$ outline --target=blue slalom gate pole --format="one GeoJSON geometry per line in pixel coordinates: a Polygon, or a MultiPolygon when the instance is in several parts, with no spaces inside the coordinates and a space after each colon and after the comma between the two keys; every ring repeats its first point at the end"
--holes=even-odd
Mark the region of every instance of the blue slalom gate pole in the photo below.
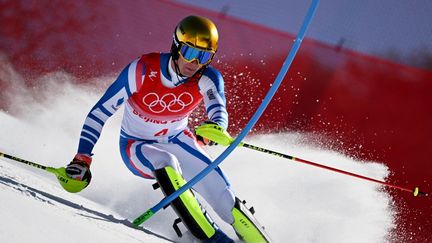
{"type": "Polygon", "coordinates": [[[298,51],[302,41],[310,24],[318,6],[319,0],[313,0],[310,6],[292,47],[283,64],[275,80],[260,106],[258,108],[248,123],[245,127],[227,149],[217,158],[203,170],[183,186],[168,196],[163,199],[153,207],[145,212],[134,220],[133,225],[138,226],[154,215],[158,211],[170,203],[184,192],[189,189],[203,178],[219,165],[239,144],[249,132],[256,123],[266,108],[278,89],[281,83],[293,61],[298,51]]]}

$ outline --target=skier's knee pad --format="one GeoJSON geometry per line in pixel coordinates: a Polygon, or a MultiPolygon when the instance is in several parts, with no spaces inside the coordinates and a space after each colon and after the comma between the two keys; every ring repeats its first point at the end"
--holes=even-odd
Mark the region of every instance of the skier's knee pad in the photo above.
{"type": "MultiPolygon", "coordinates": [[[[213,221],[209,217],[206,211],[201,206],[193,194],[191,190],[187,190],[171,202],[171,205],[191,233],[197,238],[203,240],[208,239],[214,235],[217,227],[213,221]]],[[[154,174],[162,190],[166,196],[173,193],[186,183],[180,173],[169,166],[168,166],[161,169],[155,170],[154,174]]]]}
{"type": "Polygon", "coordinates": [[[258,222],[253,215],[254,211],[252,207],[250,211],[245,205],[245,201],[241,201],[240,199],[236,197],[236,201],[233,210],[232,208],[232,213],[234,220],[232,225],[238,236],[247,243],[254,242],[258,243],[259,242],[271,242],[270,238],[263,228],[258,222]]]}

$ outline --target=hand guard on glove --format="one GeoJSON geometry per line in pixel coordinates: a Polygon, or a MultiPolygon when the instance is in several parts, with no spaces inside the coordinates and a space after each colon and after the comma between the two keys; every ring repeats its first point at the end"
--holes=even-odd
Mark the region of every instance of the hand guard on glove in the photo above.
{"type": "MultiPolygon", "coordinates": [[[[198,142],[204,145],[213,146],[213,145],[217,145],[217,143],[206,138],[199,135],[195,133],[196,138],[198,142]]],[[[212,124],[219,125],[215,122],[211,121],[207,121],[203,122],[200,126],[206,124],[212,124]]]]}
{"type": "Polygon", "coordinates": [[[89,155],[81,154],[77,154],[69,164],[67,165],[66,170],[66,174],[71,178],[77,180],[90,182],[92,177],[90,170],[90,165],[92,161],[92,159],[89,155]]]}

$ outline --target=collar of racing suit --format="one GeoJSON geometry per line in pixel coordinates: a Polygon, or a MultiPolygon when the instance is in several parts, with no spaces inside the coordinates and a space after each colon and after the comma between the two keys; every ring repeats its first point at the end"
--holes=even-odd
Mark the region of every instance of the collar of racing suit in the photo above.
{"type": "Polygon", "coordinates": [[[188,77],[183,77],[177,74],[174,69],[173,69],[171,64],[172,60],[172,57],[170,57],[168,63],[168,72],[171,79],[172,80],[166,80],[171,82],[165,83],[164,84],[165,86],[170,87],[175,87],[183,83],[187,78],[188,77]]]}

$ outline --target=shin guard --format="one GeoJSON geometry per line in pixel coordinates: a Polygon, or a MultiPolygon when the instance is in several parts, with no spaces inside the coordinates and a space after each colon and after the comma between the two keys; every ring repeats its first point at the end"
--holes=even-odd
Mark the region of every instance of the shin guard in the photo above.
{"type": "MultiPolygon", "coordinates": [[[[177,198],[171,202],[171,206],[172,206],[185,225],[195,237],[201,240],[209,239],[215,234],[217,227],[213,221],[209,218],[207,213],[201,206],[193,194],[191,190],[187,190],[177,198]]],[[[154,174],[165,196],[170,195],[186,183],[181,174],[169,166],[156,170],[155,169],[154,174]]]]}
{"type": "Polygon", "coordinates": [[[253,215],[254,211],[247,209],[244,203],[237,197],[233,210],[232,208],[232,214],[234,219],[234,223],[232,225],[238,236],[247,243],[252,243],[271,242],[271,240],[267,233],[264,230],[264,229],[258,222],[253,215]]]}

